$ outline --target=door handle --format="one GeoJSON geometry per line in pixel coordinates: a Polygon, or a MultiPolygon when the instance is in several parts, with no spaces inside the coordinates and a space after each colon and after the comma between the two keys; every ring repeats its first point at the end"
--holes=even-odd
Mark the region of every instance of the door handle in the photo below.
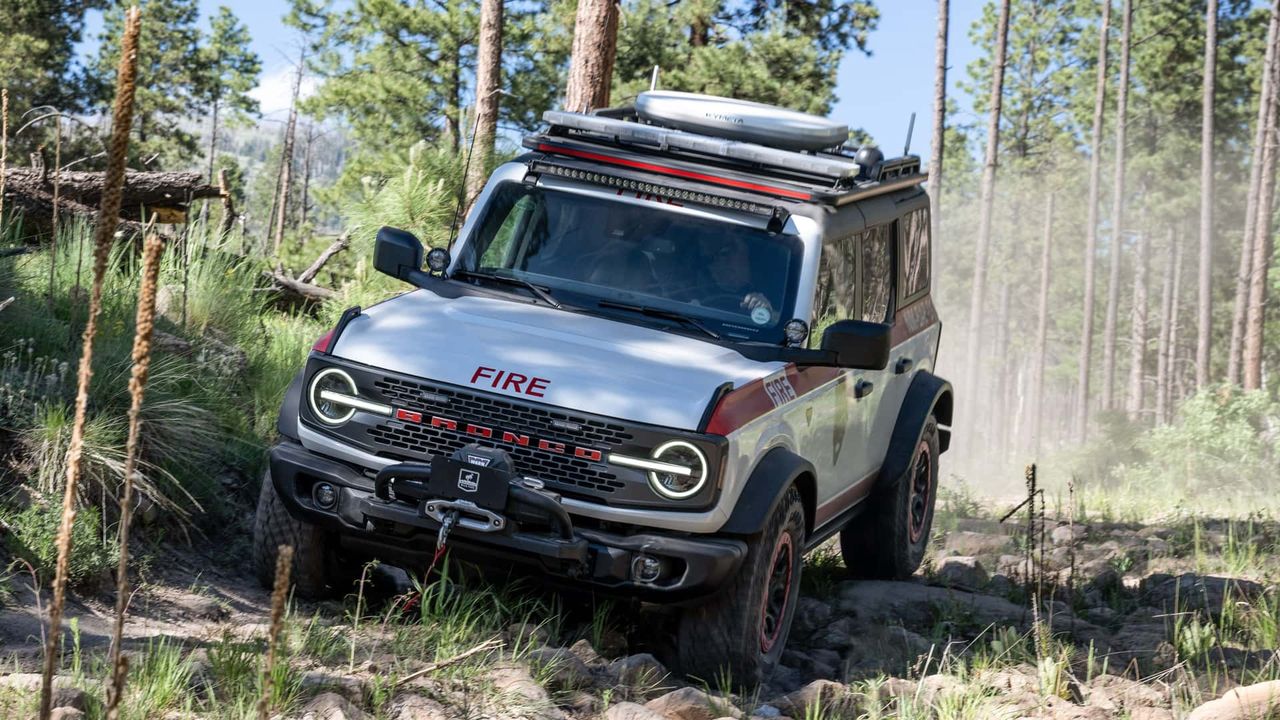
{"type": "Polygon", "coordinates": [[[865,397],[873,392],[874,388],[874,384],[873,382],[861,379],[856,382],[854,390],[855,398],[858,399],[865,397]]]}
{"type": "Polygon", "coordinates": [[[911,358],[901,357],[896,364],[894,372],[898,375],[904,374],[912,369],[914,365],[914,361],[911,358]]]}

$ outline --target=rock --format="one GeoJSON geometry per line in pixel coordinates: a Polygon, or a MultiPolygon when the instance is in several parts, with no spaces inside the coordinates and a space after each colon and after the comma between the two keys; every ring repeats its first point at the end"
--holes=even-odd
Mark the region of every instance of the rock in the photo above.
{"type": "Polygon", "coordinates": [[[617,659],[609,665],[609,671],[619,684],[630,686],[646,686],[655,685],[663,681],[669,674],[665,666],[652,655],[647,653],[642,653],[617,659]]]}
{"type": "Polygon", "coordinates": [[[944,558],[937,564],[935,571],[936,578],[942,584],[946,586],[974,589],[982,589],[990,579],[989,574],[983,565],[975,556],[953,556],[944,558]]]}
{"type": "Polygon", "coordinates": [[[302,720],[366,720],[369,716],[342,696],[332,692],[325,692],[315,697],[303,707],[300,716],[302,720]]]}
{"type": "Polygon", "coordinates": [[[1001,598],[959,590],[935,587],[909,582],[877,581],[853,581],[840,584],[838,608],[854,615],[864,626],[898,622],[909,628],[932,628],[936,623],[939,608],[951,608],[978,628],[992,624],[1018,624],[1026,614],[1023,608],[1001,598]]]}
{"type": "Polygon", "coordinates": [[[565,698],[560,701],[561,706],[572,711],[574,716],[585,717],[596,717],[602,708],[602,700],[589,692],[583,691],[573,691],[565,698]]]}
{"type": "Polygon", "coordinates": [[[534,679],[524,667],[508,664],[499,664],[491,668],[485,676],[498,693],[509,695],[544,708],[550,701],[546,690],[538,683],[534,679]]]}
{"type": "Polygon", "coordinates": [[[572,652],[563,648],[544,648],[532,650],[527,657],[529,661],[540,666],[544,672],[549,673],[549,682],[555,689],[566,690],[588,687],[594,683],[594,677],[585,662],[572,652]]]}
{"type": "Polygon", "coordinates": [[[628,640],[624,634],[612,628],[605,628],[600,634],[598,641],[599,646],[598,650],[600,654],[606,658],[615,658],[626,654],[629,646],[628,640]]]}
{"type": "Polygon", "coordinates": [[[84,710],[72,707],[64,706],[62,707],[54,707],[51,711],[49,716],[50,720],[81,720],[85,717],[84,710]]]}
{"type": "Polygon", "coordinates": [[[782,716],[781,710],[771,704],[764,704],[756,707],[752,713],[751,718],[763,718],[767,719],[778,718],[782,716]]]}
{"type": "Polygon", "coordinates": [[[917,661],[919,657],[929,653],[934,644],[912,631],[894,625],[876,624],[862,629],[852,637],[853,644],[846,655],[841,679],[845,680],[881,673],[892,676],[905,674],[917,661]]]}
{"type": "Polygon", "coordinates": [[[852,617],[842,616],[829,623],[823,628],[811,635],[809,643],[811,647],[842,651],[850,647],[854,643],[852,636],[860,630],[858,622],[852,617]]]}
{"type": "Polygon", "coordinates": [[[1157,707],[1168,703],[1167,698],[1156,689],[1148,685],[1115,675],[1106,674],[1093,677],[1083,688],[1086,701],[1090,705],[1116,712],[1123,710],[1131,711],[1140,707],[1157,707]]]}
{"type": "Polygon", "coordinates": [[[570,646],[569,651],[577,657],[584,663],[588,665],[603,665],[606,661],[602,658],[588,640],[582,639],[570,646]]]}
{"type": "Polygon", "coordinates": [[[415,694],[400,694],[393,697],[388,707],[387,716],[388,720],[449,720],[454,716],[439,703],[434,700],[415,694]]]}
{"type": "Polygon", "coordinates": [[[310,695],[323,691],[330,691],[338,694],[357,706],[363,706],[369,695],[369,689],[366,681],[357,676],[333,674],[320,670],[305,672],[301,677],[300,686],[304,696],[310,695]]]}
{"type": "Polygon", "coordinates": [[[1024,556],[1008,554],[1003,554],[998,557],[996,564],[996,571],[1016,581],[1021,580],[1027,577],[1029,573],[1027,572],[1028,566],[1027,560],[1024,556]]]}
{"type": "Polygon", "coordinates": [[[73,709],[77,711],[84,712],[88,710],[87,705],[88,699],[85,691],[77,687],[70,686],[54,687],[51,697],[51,707],[73,709]]]}
{"type": "Polygon", "coordinates": [[[1280,680],[1270,681],[1232,689],[1220,698],[1203,704],[1192,711],[1186,720],[1254,720],[1273,717],[1280,708],[1280,680]]]}
{"type": "Polygon", "coordinates": [[[1137,707],[1129,711],[1128,716],[1129,720],[1176,720],[1172,711],[1164,708],[1148,707],[1137,707]]]}
{"type": "Polygon", "coordinates": [[[737,718],[743,714],[723,699],[711,697],[701,690],[691,687],[686,687],[663,695],[648,702],[644,707],[653,712],[672,720],[714,720],[727,715],[737,718]]]}
{"type": "Polygon", "coordinates": [[[639,704],[628,702],[623,702],[611,706],[604,713],[605,720],[666,720],[664,715],[639,704]]]}
{"type": "Polygon", "coordinates": [[[519,623],[508,626],[507,634],[512,644],[520,648],[545,646],[550,644],[550,635],[543,626],[530,623],[519,623]]]}
{"type": "Polygon", "coordinates": [[[953,675],[939,674],[935,674],[924,677],[920,680],[914,691],[926,706],[935,706],[935,701],[941,696],[947,695],[964,687],[963,681],[953,675]]]}
{"type": "Polygon", "coordinates": [[[816,680],[801,688],[768,703],[774,706],[783,714],[795,718],[801,718],[813,716],[834,717],[853,716],[857,715],[855,698],[844,685],[828,680],[816,680]]]}
{"type": "Polygon", "coordinates": [[[1201,610],[1213,617],[1220,617],[1225,602],[1249,601],[1261,597],[1265,588],[1258,583],[1246,579],[1212,576],[1203,576],[1192,573],[1187,573],[1177,577],[1162,575],[1151,575],[1142,583],[1141,590],[1147,603],[1171,611],[1201,610]]]}
{"type": "Polygon", "coordinates": [[[997,573],[989,579],[986,589],[987,594],[1005,598],[1010,594],[1014,586],[1011,580],[1007,576],[997,573]]]}
{"type": "Polygon", "coordinates": [[[1061,525],[1053,529],[1050,536],[1052,542],[1055,546],[1068,545],[1084,540],[1088,533],[1088,526],[1078,525],[1061,525]]]}
{"type": "Polygon", "coordinates": [[[798,639],[807,638],[824,628],[831,622],[832,608],[828,603],[807,596],[803,596],[798,599],[792,627],[792,637],[798,639]]]}
{"type": "Polygon", "coordinates": [[[997,555],[1008,549],[1011,544],[1012,538],[1006,535],[962,531],[947,534],[945,538],[943,552],[948,555],[974,556],[979,555],[997,555]]]}

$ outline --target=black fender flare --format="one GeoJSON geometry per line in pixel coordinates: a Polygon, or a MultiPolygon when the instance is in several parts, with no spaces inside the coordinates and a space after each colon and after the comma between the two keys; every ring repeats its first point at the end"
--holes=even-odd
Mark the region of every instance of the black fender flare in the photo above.
{"type": "Polygon", "coordinates": [[[303,389],[305,368],[297,373],[286,390],[283,398],[276,425],[277,431],[280,436],[299,442],[298,424],[301,400],[303,389]]]}
{"type": "Polygon", "coordinates": [[[812,530],[814,518],[814,492],[813,479],[817,476],[811,463],[785,447],[775,447],[767,452],[757,464],[746,482],[730,517],[719,531],[730,534],[750,535],[762,531],[789,486],[796,483],[804,500],[807,530],[812,530]]]}
{"type": "Polygon", "coordinates": [[[915,449],[922,435],[927,418],[935,414],[939,427],[939,447],[944,453],[950,445],[950,427],[953,405],[953,391],[949,382],[926,371],[920,371],[914,376],[902,403],[881,470],[877,479],[877,489],[893,487],[905,474],[915,449]]]}

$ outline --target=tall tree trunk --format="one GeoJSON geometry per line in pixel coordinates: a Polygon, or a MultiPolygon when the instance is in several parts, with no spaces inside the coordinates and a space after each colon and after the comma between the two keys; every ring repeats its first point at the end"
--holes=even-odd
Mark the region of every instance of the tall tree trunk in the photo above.
{"type": "Polygon", "coordinates": [[[1014,381],[1011,365],[1012,354],[1008,352],[1010,332],[1010,286],[1006,283],[999,288],[995,321],[996,331],[993,346],[995,356],[991,359],[988,366],[993,368],[995,377],[995,386],[991,394],[992,406],[989,411],[993,419],[992,426],[995,432],[993,447],[997,457],[1001,460],[1007,457],[1011,432],[1014,424],[1009,402],[1009,387],[1014,381]]]}
{"type": "Polygon", "coordinates": [[[1037,326],[1033,365],[1030,409],[1030,443],[1033,454],[1038,457],[1041,449],[1041,426],[1043,413],[1044,381],[1049,313],[1049,301],[1053,223],[1055,197],[1051,191],[1047,197],[1046,203],[1041,260],[1040,289],[1037,326]]]}
{"type": "MultiPolygon", "coordinates": [[[[1277,136],[1280,107],[1280,58],[1276,58],[1280,50],[1272,48],[1272,69],[1268,78],[1270,85],[1262,158],[1262,173],[1256,213],[1243,353],[1243,386],[1245,390],[1256,390],[1262,388],[1263,340],[1268,280],[1274,241],[1272,222],[1276,181],[1276,163],[1280,148],[1277,136]]],[[[1280,42],[1280,0],[1274,0],[1268,39],[1273,46],[1280,42]]]]}
{"type": "MultiPolygon", "coordinates": [[[[978,234],[975,244],[975,257],[966,352],[965,381],[962,391],[972,397],[977,397],[981,335],[991,237],[992,217],[998,160],[999,136],[1011,0],[1001,0],[996,36],[996,54],[992,69],[985,159],[981,185],[981,207],[978,234]]],[[[968,413],[970,417],[977,417],[972,413],[968,413]]]]}
{"type": "Polygon", "coordinates": [[[1179,364],[1181,317],[1181,288],[1183,260],[1183,248],[1177,244],[1173,255],[1172,302],[1169,335],[1169,388],[1170,398],[1168,406],[1168,413],[1171,419],[1176,412],[1178,404],[1185,398],[1183,376],[1179,364]]]}
{"type": "Polygon", "coordinates": [[[1093,347],[1097,234],[1100,199],[1101,155],[1107,87],[1108,46],[1112,0],[1103,0],[1103,5],[1100,26],[1089,176],[1088,201],[1088,213],[1084,259],[1084,306],[1080,346],[1078,388],[1075,411],[1075,424],[1077,439],[1082,442],[1087,438],[1088,430],[1089,389],[1093,347]]]}
{"type": "Polygon", "coordinates": [[[1209,384],[1212,309],[1212,296],[1213,191],[1214,187],[1213,164],[1215,86],[1216,82],[1217,20],[1218,0],[1207,0],[1202,101],[1202,123],[1200,225],[1196,362],[1196,386],[1202,388],[1209,384]]]}
{"type": "Polygon", "coordinates": [[[1178,246],[1174,229],[1169,230],[1165,269],[1162,282],[1160,313],[1157,348],[1157,367],[1155,393],[1155,424],[1166,424],[1169,420],[1169,386],[1171,359],[1170,341],[1174,309],[1173,294],[1176,257],[1180,250],[1178,246]]]}
{"type": "Polygon", "coordinates": [[[947,50],[949,26],[949,0],[938,0],[938,22],[935,53],[935,71],[933,121],[931,144],[932,157],[929,167],[929,191],[931,206],[931,234],[934,249],[937,248],[940,226],[944,152],[945,146],[946,103],[947,50]]]}
{"type": "MultiPolygon", "coordinates": [[[[216,146],[218,133],[219,107],[219,102],[216,98],[212,103],[211,108],[210,136],[207,163],[207,177],[210,184],[215,183],[215,169],[216,146]]],[[[205,225],[207,221],[209,203],[202,203],[199,218],[200,225],[205,225]]]]}
{"type": "Polygon", "coordinates": [[[312,172],[313,145],[317,136],[314,125],[308,125],[303,161],[303,176],[299,223],[301,227],[306,227],[309,215],[309,188],[312,172]]]}
{"type": "Polygon", "coordinates": [[[276,203],[276,212],[273,242],[273,257],[279,257],[288,213],[290,195],[292,187],[292,168],[298,111],[298,101],[305,64],[305,51],[300,58],[293,86],[290,108],[282,149],[278,186],[278,197],[276,203]]]}
{"type": "Polygon", "coordinates": [[[487,171],[494,148],[501,87],[501,71],[503,0],[483,0],[481,6],[481,21],[479,45],[477,53],[476,112],[472,154],[469,160],[466,182],[466,195],[464,206],[471,206],[483,188],[487,177],[487,171]]]}
{"type": "Polygon", "coordinates": [[[619,9],[617,0],[578,0],[569,75],[566,92],[565,109],[572,111],[587,111],[608,106],[616,52],[619,9]]]}
{"type": "Polygon", "coordinates": [[[1145,227],[1138,236],[1134,271],[1133,302],[1131,321],[1130,354],[1130,371],[1128,397],[1126,407],[1131,421],[1140,419],[1143,411],[1145,388],[1145,364],[1147,340],[1148,300],[1148,269],[1150,241],[1145,227]]]}
{"type": "Polygon", "coordinates": [[[1103,384],[1102,405],[1104,409],[1112,409],[1115,405],[1116,356],[1121,255],[1123,245],[1126,154],[1126,140],[1132,22],[1132,11],[1131,0],[1123,0],[1123,27],[1120,78],[1118,91],[1112,212],[1111,216],[1112,230],[1110,253],[1110,271],[1104,332],[1103,384]]]}
{"type": "Polygon", "coordinates": [[[1262,178],[1263,158],[1268,109],[1271,105],[1270,92],[1272,86],[1270,78],[1276,64],[1275,58],[1276,46],[1269,31],[1258,103],[1249,186],[1246,201],[1246,210],[1233,307],[1232,326],[1229,348],[1227,382],[1233,385],[1240,384],[1245,322],[1248,305],[1249,285],[1251,276],[1253,239],[1257,217],[1257,208],[1262,178]]]}

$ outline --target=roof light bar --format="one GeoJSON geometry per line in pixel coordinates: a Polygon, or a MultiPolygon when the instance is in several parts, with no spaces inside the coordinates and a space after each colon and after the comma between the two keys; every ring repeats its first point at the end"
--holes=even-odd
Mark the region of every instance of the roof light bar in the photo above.
{"type": "Polygon", "coordinates": [[[766,205],[695,191],[687,190],[585,170],[557,165],[553,163],[539,162],[536,167],[540,171],[567,178],[681,201],[763,215],[775,215],[775,208],[766,205]]]}

